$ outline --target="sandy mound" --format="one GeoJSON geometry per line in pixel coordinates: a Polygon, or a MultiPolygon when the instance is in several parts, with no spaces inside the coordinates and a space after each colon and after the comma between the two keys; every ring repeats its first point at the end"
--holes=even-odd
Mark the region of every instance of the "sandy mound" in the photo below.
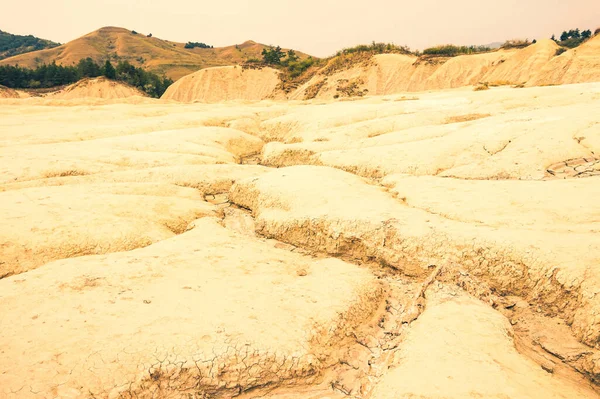
{"type": "Polygon", "coordinates": [[[279,83],[278,72],[272,68],[252,69],[244,69],[239,66],[219,67],[204,69],[180,79],[168,88],[161,99],[189,102],[197,101],[206,102],[216,102],[228,100],[260,100],[268,98],[279,83]]]}
{"type": "Polygon", "coordinates": [[[8,88],[0,85],[0,99],[21,98],[25,98],[30,96],[27,93],[20,91],[8,88]]]}
{"type": "Polygon", "coordinates": [[[327,99],[362,96],[367,95],[380,95],[410,91],[423,90],[425,80],[431,76],[443,63],[446,59],[426,62],[421,62],[417,57],[399,54],[381,54],[373,57],[368,61],[363,62],[350,68],[336,72],[318,74],[291,94],[290,99],[308,99],[312,98],[327,99]]]}
{"type": "Polygon", "coordinates": [[[518,84],[527,82],[538,74],[547,63],[555,56],[558,46],[553,40],[545,39],[522,49],[517,51],[511,56],[499,63],[490,71],[482,77],[482,81],[488,82],[492,84],[518,84]]]}
{"type": "Polygon", "coordinates": [[[489,53],[470,55],[457,56],[450,59],[437,69],[423,84],[423,88],[429,90],[435,90],[460,87],[474,85],[484,80],[483,76],[491,70],[494,70],[512,56],[513,52],[497,51],[489,53]]]}
{"type": "Polygon", "coordinates": [[[145,97],[146,95],[138,89],[123,83],[100,77],[101,78],[85,79],[68,86],[61,90],[50,94],[47,97],[55,99],[63,99],[67,100],[85,98],[118,99],[136,96],[140,96],[145,97]]]}
{"type": "Polygon", "coordinates": [[[600,81],[600,35],[597,35],[575,49],[569,50],[558,56],[545,65],[543,69],[528,83],[531,85],[550,85],[600,81]]]}

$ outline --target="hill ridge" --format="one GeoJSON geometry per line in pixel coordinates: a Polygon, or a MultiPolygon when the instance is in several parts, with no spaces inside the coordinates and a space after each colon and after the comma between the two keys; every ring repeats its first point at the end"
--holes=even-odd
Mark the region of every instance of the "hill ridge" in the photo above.
{"type": "MultiPolygon", "coordinates": [[[[242,43],[223,47],[207,48],[185,48],[185,43],[181,43],[162,39],[146,34],[120,27],[112,26],[105,26],[59,46],[49,49],[31,52],[0,60],[0,65],[19,65],[23,67],[34,68],[39,65],[55,62],[60,65],[69,65],[76,64],[80,59],[89,57],[98,63],[103,63],[107,58],[113,62],[128,61],[133,65],[175,80],[204,68],[219,66],[235,65],[253,58],[260,58],[263,49],[269,46],[249,40],[242,43]]],[[[308,56],[297,51],[298,56],[302,58],[308,56]]],[[[191,41],[197,40],[191,37],[191,41]]]]}

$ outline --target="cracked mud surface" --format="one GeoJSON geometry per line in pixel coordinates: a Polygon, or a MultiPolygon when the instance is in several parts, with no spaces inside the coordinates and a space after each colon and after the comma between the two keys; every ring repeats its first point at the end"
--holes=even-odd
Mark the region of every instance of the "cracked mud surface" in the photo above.
{"type": "Polygon", "coordinates": [[[597,169],[600,150],[600,83],[569,86],[420,93],[406,102],[400,96],[370,97],[350,102],[274,102],[176,105],[153,101],[138,103],[35,100],[1,100],[0,117],[0,398],[390,398],[600,398],[600,176],[597,169]]]}

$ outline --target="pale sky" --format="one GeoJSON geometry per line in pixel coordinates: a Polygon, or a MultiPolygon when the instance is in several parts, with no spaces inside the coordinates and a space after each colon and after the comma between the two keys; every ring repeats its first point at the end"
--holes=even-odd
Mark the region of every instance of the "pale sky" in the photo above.
{"type": "Polygon", "coordinates": [[[375,41],[390,42],[419,49],[438,44],[485,44],[513,38],[547,38],[562,31],[576,28],[593,30],[600,26],[600,0],[461,0],[447,1],[425,0],[348,0],[344,1],[322,0],[291,1],[285,0],[256,0],[252,1],[226,0],[201,1],[197,0],[60,0],[56,1],[40,0],[17,1],[1,0],[0,11],[0,29],[14,34],[28,34],[64,43],[104,26],[117,26],[136,30],[141,33],[150,33],[159,38],[179,42],[196,41],[208,43],[217,47],[236,44],[249,40],[300,50],[316,56],[327,56],[344,47],[375,41]]]}

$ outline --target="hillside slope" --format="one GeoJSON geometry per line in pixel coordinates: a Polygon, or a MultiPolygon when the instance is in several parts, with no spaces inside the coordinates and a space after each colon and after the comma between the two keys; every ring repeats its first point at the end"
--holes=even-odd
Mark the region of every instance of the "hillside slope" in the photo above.
{"type": "Polygon", "coordinates": [[[7,98],[23,98],[28,97],[28,94],[22,91],[16,90],[0,85],[0,99],[7,98]]]}
{"type": "Polygon", "coordinates": [[[600,81],[600,35],[597,35],[578,47],[565,52],[558,56],[554,57],[551,61],[544,65],[540,72],[528,83],[531,85],[549,85],[579,83],[600,81]]]}
{"type": "Polygon", "coordinates": [[[46,97],[62,99],[96,98],[109,99],[117,99],[135,96],[146,97],[147,95],[134,87],[121,82],[110,80],[100,76],[99,78],[85,79],[68,86],[63,89],[47,95],[46,97]]]}
{"type": "Polygon", "coordinates": [[[35,37],[31,35],[15,35],[0,30],[0,60],[10,57],[25,53],[56,47],[61,44],[53,42],[52,41],[35,37]]]}
{"type": "Polygon", "coordinates": [[[161,98],[164,99],[185,102],[201,101],[208,102],[217,102],[225,100],[261,100],[270,96],[280,82],[277,70],[271,68],[255,69],[244,69],[238,66],[228,66],[204,69],[184,77],[170,86],[161,98]]]}
{"type": "MultiPolygon", "coordinates": [[[[502,49],[490,52],[452,57],[390,53],[385,54],[357,53],[333,57],[292,83],[293,90],[283,91],[283,83],[251,88],[255,84],[248,74],[229,75],[226,79],[233,79],[237,82],[227,81],[228,87],[245,86],[244,92],[225,91],[215,86],[213,74],[195,73],[193,79],[187,79],[171,87],[166,98],[189,102],[194,101],[216,102],[225,100],[240,99],[286,98],[291,100],[330,99],[371,95],[384,95],[432,90],[440,90],[470,86],[486,83],[492,86],[515,85],[539,86],[591,82],[600,82],[600,34],[577,47],[559,55],[559,46],[552,40],[541,40],[522,49],[502,49]],[[257,92],[259,89],[261,93],[260,98],[247,96],[246,92],[257,92]],[[268,86],[274,88],[270,94],[264,92],[268,86]]],[[[283,82],[290,86],[285,80],[286,72],[282,71],[283,82]]]]}
{"type": "MultiPolygon", "coordinates": [[[[0,61],[0,65],[18,65],[31,68],[44,63],[48,64],[52,62],[62,65],[70,65],[77,63],[80,59],[89,57],[99,63],[109,59],[114,62],[125,60],[134,65],[159,74],[164,74],[168,77],[175,80],[203,68],[218,66],[234,65],[252,58],[260,58],[262,50],[267,46],[252,41],[248,41],[242,44],[219,48],[200,48],[186,49],[184,43],[178,43],[151,37],[122,28],[114,27],[104,27],[81,37],[55,48],[37,51],[8,58],[0,61]]],[[[302,58],[307,55],[297,52],[298,56],[302,58]]]]}

